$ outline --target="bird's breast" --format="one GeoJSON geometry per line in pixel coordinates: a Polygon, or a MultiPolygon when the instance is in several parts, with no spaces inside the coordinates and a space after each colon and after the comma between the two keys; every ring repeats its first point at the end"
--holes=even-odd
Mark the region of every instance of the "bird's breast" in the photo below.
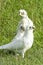
{"type": "Polygon", "coordinates": [[[24,43],[26,48],[30,48],[32,46],[33,42],[33,34],[31,35],[28,34],[28,36],[24,37],[24,43]]]}

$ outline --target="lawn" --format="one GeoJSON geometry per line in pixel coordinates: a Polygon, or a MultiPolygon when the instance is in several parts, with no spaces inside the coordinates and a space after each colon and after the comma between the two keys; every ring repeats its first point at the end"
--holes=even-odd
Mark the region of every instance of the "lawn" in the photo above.
{"type": "Polygon", "coordinates": [[[15,35],[17,31],[15,30],[17,30],[17,26],[21,18],[18,14],[19,9],[25,9],[27,12],[29,17],[33,22],[36,28],[35,27],[34,36],[34,42],[32,48],[28,50],[25,54],[25,58],[23,60],[21,56],[16,57],[12,52],[11,54],[7,53],[7,54],[2,51],[4,50],[0,50],[0,65],[43,65],[43,0],[0,0],[0,45],[6,44],[12,40],[15,35]]]}

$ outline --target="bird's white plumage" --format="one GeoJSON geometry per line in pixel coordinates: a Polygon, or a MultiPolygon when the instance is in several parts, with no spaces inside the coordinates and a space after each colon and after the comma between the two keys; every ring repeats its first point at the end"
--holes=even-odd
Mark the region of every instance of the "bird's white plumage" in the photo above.
{"type": "Polygon", "coordinates": [[[18,29],[17,34],[13,40],[9,43],[5,45],[0,46],[0,49],[4,49],[13,50],[13,51],[17,49],[19,53],[21,53],[23,58],[24,58],[24,54],[26,51],[27,50],[30,48],[31,48],[31,45],[32,47],[34,37],[33,33],[33,29],[34,25],[33,27],[33,22],[28,18],[27,13],[26,11],[21,9],[20,11],[19,9],[19,13],[21,17],[22,15],[22,18],[19,25],[18,29]],[[21,29],[21,27],[22,27],[22,28],[21,29]]]}

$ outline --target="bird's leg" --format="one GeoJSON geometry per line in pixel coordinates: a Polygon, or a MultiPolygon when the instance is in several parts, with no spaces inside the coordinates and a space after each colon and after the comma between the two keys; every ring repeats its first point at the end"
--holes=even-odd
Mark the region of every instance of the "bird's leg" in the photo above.
{"type": "Polygon", "coordinates": [[[22,57],[23,59],[24,57],[24,52],[21,53],[22,57]]]}
{"type": "Polygon", "coordinates": [[[22,58],[24,58],[24,55],[26,50],[24,49],[22,52],[22,58]]]}

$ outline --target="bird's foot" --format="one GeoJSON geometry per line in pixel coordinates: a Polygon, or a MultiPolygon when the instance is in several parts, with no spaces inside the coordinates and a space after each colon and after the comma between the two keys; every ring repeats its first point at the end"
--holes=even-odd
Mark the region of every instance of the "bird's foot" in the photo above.
{"type": "Polygon", "coordinates": [[[22,58],[24,58],[24,53],[22,53],[22,58]]]}

